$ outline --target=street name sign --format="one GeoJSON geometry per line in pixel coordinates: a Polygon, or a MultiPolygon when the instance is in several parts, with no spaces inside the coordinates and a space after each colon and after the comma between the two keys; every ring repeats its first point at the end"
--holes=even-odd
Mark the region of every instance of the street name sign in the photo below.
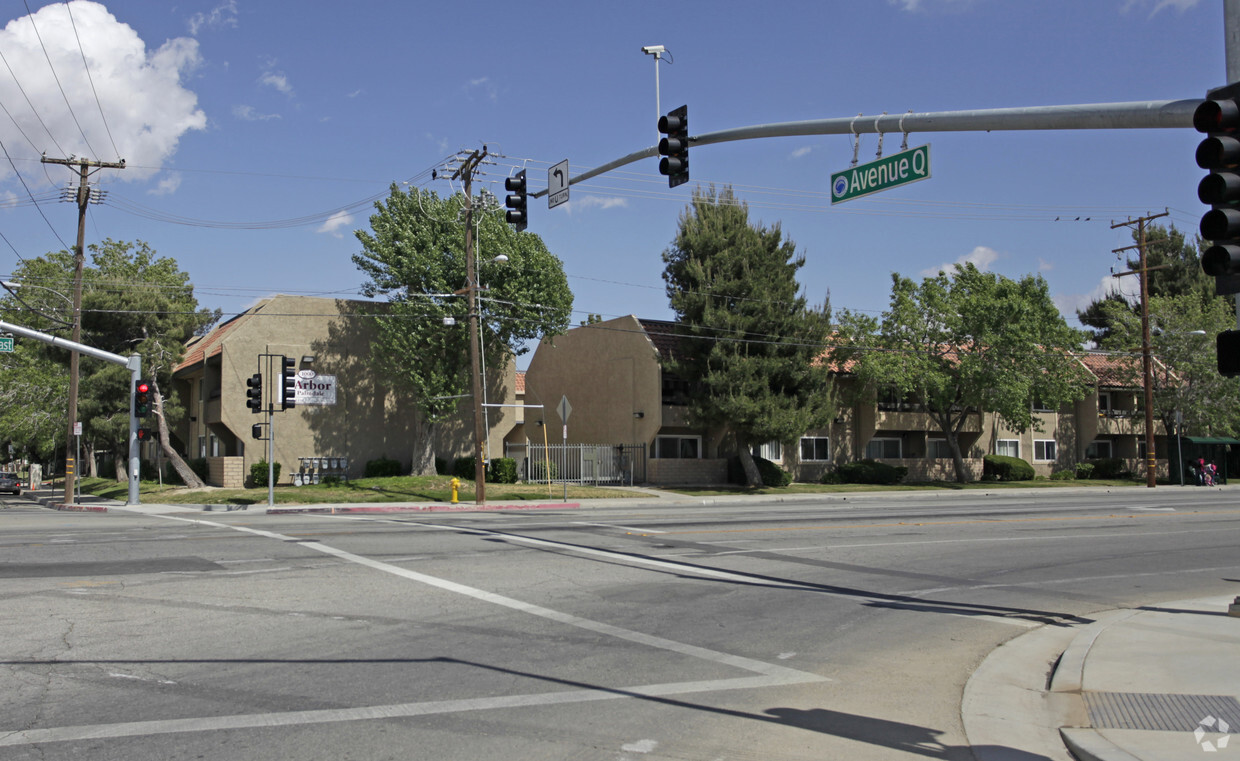
{"type": "Polygon", "coordinates": [[[569,161],[566,159],[548,169],[548,208],[550,209],[567,202],[569,198],[569,161]]]}
{"type": "Polygon", "coordinates": [[[15,351],[15,340],[13,336],[0,336],[0,353],[10,353],[15,351]]]}
{"type": "Polygon", "coordinates": [[[930,157],[929,144],[890,155],[865,164],[834,173],[831,177],[831,203],[836,204],[929,178],[930,174],[930,157]]]}

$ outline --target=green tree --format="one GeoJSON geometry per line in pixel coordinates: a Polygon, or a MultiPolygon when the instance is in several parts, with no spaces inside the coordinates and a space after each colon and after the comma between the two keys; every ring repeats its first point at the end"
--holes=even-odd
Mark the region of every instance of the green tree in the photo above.
{"type": "MultiPolygon", "coordinates": [[[[1186,240],[1184,234],[1173,226],[1167,228],[1149,224],[1146,228],[1146,261],[1148,280],[1147,288],[1149,297],[1174,297],[1191,295],[1203,301],[1214,300],[1214,281],[1201,270],[1200,255],[1204,249],[1202,241],[1194,236],[1192,241],[1186,240]]],[[[1125,305],[1132,314],[1138,314],[1139,302],[1129,300],[1117,294],[1110,294],[1095,301],[1077,313],[1081,323],[1092,330],[1094,342],[1101,346],[1106,345],[1114,326],[1115,312],[1109,302],[1118,302],[1125,305]]],[[[1125,264],[1131,272],[1140,269],[1139,251],[1130,251],[1125,264]]],[[[1139,243],[1139,233],[1134,228],[1132,235],[1134,243],[1139,243]]]]}
{"type": "MultiPolygon", "coordinates": [[[[1202,299],[1195,294],[1150,297],[1151,351],[1155,361],[1152,379],[1155,415],[1172,431],[1178,414],[1183,423],[1178,430],[1187,435],[1210,436],[1240,436],[1240,378],[1225,378],[1218,373],[1215,337],[1217,333],[1234,328],[1235,320],[1234,307],[1227,298],[1202,299]]],[[[1107,305],[1112,331],[1103,348],[1130,353],[1139,367],[1142,338],[1141,318],[1125,305],[1107,305]]]]}
{"type": "MultiPolygon", "coordinates": [[[[354,232],[363,248],[352,259],[368,279],[361,289],[368,297],[385,296],[389,301],[389,312],[378,319],[378,335],[371,348],[375,371],[396,379],[402,390],[411,393],[417,408],[413,473],[434,475],[433,425],[453,415],[456,406],[443,400],[468,393],[470,383],[466,297],[458,293],[467,286],[462,208],[465,200],[459,195],[442,198],[432,191],[413,189],[406,193],[394,184],[387,200],[376,203],[376,213],[370,217],[371,229],[354,232]]],[[[503,210],[491,207],[481,210],[482,198],[473,199],[478,268],[480,324],[487,368],[504,368],[513,356],[527,352],[526,342],[565,331],[569,323],[573,298],[560,260],[549,252],[537,234],[516,231],[505,222],[503,210]],[[504,264],[492,261],[501,253],[509,258],[504,264]]]]}
{"type": "Polygon", "coordinates": [[[751,447],[769,441],[792,442],[808,431],[826,425],[834,414],[835,401],[825,364],[820,361],[830,330],[829,307],[810,307],[795,278],[805,261],[791,240],[784,240],[779,224],[768,227],[750,224],[747,206],[727,187],[719,191],[696,189],[691,202],[680,217],[678,234],[662,256],[666,267],[663,275],[670,304],[684,335],[667,370],[694,385],[686,413],[693,424],[729,431],[735,438],[749,485],[760,485],[761,477],[751,455],[751,447]]]}
{"type": "Polygon", "coordinates": [[[902,396],[914,396],[923,404],[932,422],[944,435],[951,451],[957,482],[967,482],[970,476],[964,465],[960,434],[969,416],[990,410],[1016,431],[1038,430],[1031,403],[1036,399],[1053,407],[1084,397],[1089,379],[1086,370],[1071,356],[1085,338],[1082,333],[1069,327],[1053,304],[1045,280],[1031,275],[1017,281],[981,271],[970,263],[926,279],[919,285],[894,273],[890,308],[879,319],[845,310],[839,321],[839,345],[831,355],[837,366],[850,366],[865,390],[891,385],[902,396]]]}
{"type": "MultiPolygon", "coordinates": [[[[160,257],[144,242],[128,243],[108,239],[88,247],[91,261],[83,272],[82,311],[82,343],[123,356],[138,353],[142,359],[142,375],[154,385],[155,416],[162,450],[187,485],[201,485],[201,480],[190,470],[172,444],[168,422],[184,414],[177,401],[159,390],[170,386],[172,369],[181,358],[185,341],[215,323],[220,313],[198,308],[189,279],[172,258],[160,257]]],[[[123,367],[86,358],[79,365],[79,418],[83,424],[84,459],[93,472],[96,451],[116,452],[116,477],[124,481],[129,429],[129,372],[123,367]]],[[[62,251],[22,262],[13,275],[16,281],[48,287],[50,299],[41,302],[45,310],[56,304],[52,291],[64,294],[72,293],[73,254],[62,251]]],[[[38,344],[48,366],[68,367],[66,350],[38,344]]],[[[41,321],[50,324],[47,317],[27,311],[23,325],[41,321]]],[[[58,413],[63,427],[63,405],[58,413]]]]}

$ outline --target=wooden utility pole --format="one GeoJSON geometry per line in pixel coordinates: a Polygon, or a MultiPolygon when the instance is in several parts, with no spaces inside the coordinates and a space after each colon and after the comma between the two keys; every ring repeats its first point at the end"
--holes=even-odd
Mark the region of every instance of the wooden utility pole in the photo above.
{"type": "Polygon", "coordinates": [[[477,297],[478,283],[476,271],[473,230],[472,177],[487,153],[486,146],[480,151],[475,150],[454,173],[453,178],[462,180],[464,185],[466,284],[467,303],[469,327],[469,352],[474,421],[475,501],[478,506],[485,503],[485,470],[486,464],[484,452],[485,432],[484,427],[482,385],[484,381],[480,367],[481,354],[480,343],[481,339],[477,297]]]}
{"type": "Polygon", "coordinates": [[[1151,268],[1147,266],[1146,255],[1146,222],[1165,216],[1169,213],[1165,212],[1113,224],[1110,228],[1137,226],[1138,240],[1136,245],[1114,249],[1112,253],[1119,253],[1137,248],[1139,255],[1139,265],[1137,270],[1116,274],[1115,278],[1133,274],[1139,274],[1142,330],[1142,363],[1146,443],[1146,454],[1145,459],[1147,488],[1156,487],[1156,458],[1154,434],[1153,405],[1153,380],[1148,298],[1148,270],[1159,269],[1166,265],[1151,268]]]}
{"type": "MultiPolygon", "coordinates": [[[[75,253],[72,340],[75,344],[80,343],[81,331],[81,310],[86,212],[91,199],[89,180],[90,168],[97,170],[105,168],[125,169],[125,161],[115,162],[103,162],[85,159],[50,159],[45,156],[40,160],[46,164],[58,164],[78,167],[79,179],[76,196],[79,214],[75,253]]],[[[64,492],[63,500],[67,504],[73,504],[77,475],[77,460],[74,447],[77,418],[79,383],[79,353],[75,350],[70,350],[70,374],[64,492]]]]}

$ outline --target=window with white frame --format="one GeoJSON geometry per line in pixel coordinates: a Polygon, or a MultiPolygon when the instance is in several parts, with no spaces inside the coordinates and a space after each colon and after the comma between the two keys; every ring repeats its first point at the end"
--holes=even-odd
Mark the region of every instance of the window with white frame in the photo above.
{"type": "Polygon", "coordinates": [[[659,435],[655,440],[654,457],[658,459],[697,459],[701,457],[701,436],[681,436],[659,435]]]}
{"type": "Polygon", "coordinates": [[[829,461],[829,439],[826,437],[802,437],[800,440],[800,458],[802,462],[829,461]]]}
{"type": "Polygon", "coordinates": [[[1112,455],[1112,442],[1108,440],[1103,440],[1099,439],[1092,442],[1087,446],[1085,454],[1086,459],[1091,459],[1110,458],[1112,455]]]}
{"type": "Polygon", "coordinates": [[[754,448],[750,451],[755,457],[759,457],[774,462],[780,462],[782,459],[782,448],[780,442],[776,441],[770,441],[754,448]]]}
{"type": "Polygon", "coordinates": [[[996,441],[995,450],[996,455],[1020,458],[1020,441],[1017,439],[1002,439],[996,441]]]}
{"type": "Polygon", "coordinates": [[[930,459],[948,459],[952,458],[952,452],[946,438],[929,438],[927,442],[927,457],[930,459]]]}
{"type": "Polygon", "coordinates": [[[1100,391],[1098,394],[1098,404],[1099,414],[1104,416],[1112,414],[1112,401],[1110,392],[1104,391],[1100,391]]]}
{"type": "Polygon", "coordinates": [[[1034,440],[1034,461],[1055,461],[1057,457],[1057,449],[1055,440],[1034,440]]]}
{"type": "Polygon", "coordinates": [[[902,457],[902,441],[898,438],[874,438],[869,441],[866,450],[866,457],[870,459],[898,459],[902,457]]]}

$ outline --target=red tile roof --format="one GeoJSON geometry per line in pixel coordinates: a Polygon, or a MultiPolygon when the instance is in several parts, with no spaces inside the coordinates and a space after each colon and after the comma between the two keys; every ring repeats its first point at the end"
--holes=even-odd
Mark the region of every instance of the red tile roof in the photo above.
{"type": "Polygon", "coordinates": [[[186,353],[182,360],[173,370],[174,374],[193,369],[202,365],[205,359],[221,354],[223,338],[233,329],[243,322],[252,314],[266,304],[269,300],[264,300],[247,311],[219,324],[204,336],[197,337],[188,342],[186,353]]]}
{"type": "Polygon", "coordinates": [[[526,378],[526,371],[517,371],[515,377],[514,390],[516,394],[525,394],[526,378]]]}

